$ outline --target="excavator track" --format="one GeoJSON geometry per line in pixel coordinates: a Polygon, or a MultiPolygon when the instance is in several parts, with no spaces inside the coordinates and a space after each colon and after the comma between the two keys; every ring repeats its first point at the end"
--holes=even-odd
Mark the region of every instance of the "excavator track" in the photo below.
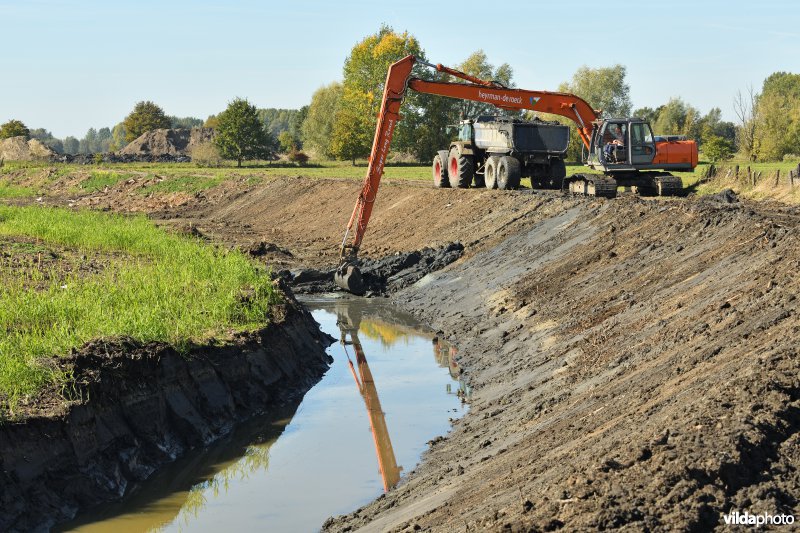
{"type": "Polygon", "coordinates": [[[615,179],[606,176],[578,174],[571,176],[567,179],[569,184],[569,191],[574,194],[599,197],[612,198],[616,197],[617,191],[617,183],[615,179]]]}
{"type": "Polygon", "coordinates": [[[681,196],[684,194],[684,190],[682,180],[678,177],[671,174],[663,174],[653,178],[653,184],[654,192],[659,196],[681,196]]]}

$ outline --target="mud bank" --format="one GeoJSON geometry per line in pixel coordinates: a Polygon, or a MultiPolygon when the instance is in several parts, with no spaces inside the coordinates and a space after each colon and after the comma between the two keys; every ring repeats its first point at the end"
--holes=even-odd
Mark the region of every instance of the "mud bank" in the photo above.
{"type": "Polygon", "coordinates": [[[331,361],[325,350],[331,339],[321,333],[311,315],[289,295],[283,305],[276,306],[273,323],[261,331],[240,336],[222,346],[192,346],[184,356],[164,344],[142,345],[123,340],[91,343],[63,362],[74,374],[76,387],[67,394],[75,400],[59,414],[32,415],[22,422],[0,424],[0,531],[43,530],[97,504],[117,500],[158,469],[194,447],[203,446],[230,432],[236,422],[297,400],[322,376],[331,361]]]}
{"type": "Polygon", "coordinates": [[[459,340],[459,363],[473,390],[470,413],[455,424],[452,433],[433,443],[422,464],[397,489],[349,515],[328,520],[324,528],[331,531],[478,530],[538,531],[628,528],[653,531],[722,529],[728,511],[800,515],[800,363],[796,341],[800,326],[797,310],[800,216],[796,210],[773,206],[706,201],[657,201],[623,198],[612,201],[597,201],[545,214],[539,221],[495,246],[426,278],[395,296],[400,304],[459,340]]]}
{"type": "MultiPolygon", "coordinates": [[[[399,253],[380,259],[359,259],[358,264],[367,297],[392,294],[411,285],[430,273],[441,269],[460,258],[465,248],[461,243],[449,243],[439,248],[426,248],[410,252],[399,253]]],[[[292,287],[296,293],[309,294],[342,291],[334,282],[336,266],[325,269],[302,269],[295,271],[284,270],[279,273],[292,287]]]]}

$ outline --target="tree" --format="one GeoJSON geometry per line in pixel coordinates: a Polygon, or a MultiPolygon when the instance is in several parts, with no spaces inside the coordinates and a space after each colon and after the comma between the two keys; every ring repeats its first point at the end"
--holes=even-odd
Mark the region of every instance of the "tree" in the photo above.
{"type": "Polygon", "coordinates": [[[297,140],[298,148],[302,148],[303,143],[302,140],[302,125],[306,119],[308,114],[309,106],[307,105],[300,108],[296,113],[292,114],[288,122],[288,127],[287,131],[297,140]]]}
{"type": "Polygon", "coordinates": [[[67,136],[63,141],[64,153],[69,154],[75,154],[79,153],[80,145],[78,139],[72,136],[67,136]]]}
{"type": "Polygon", "coordinates": [[[201,119],[193,117],[185,117],[169,116],[168,118],[170,122],[170,128],[175,129],[190,129],[195,127],[199,127],[203,126],[204,121],[201,119]]]}
{"type": "Polygon", "coordinates": [[[152,102],[148,101],[143,101],[136,104],[132,112],[124,119],[123,123],[126,133],[125,142],[130,142],[134,140],[144,133],[157,129],[170,128],[170,120],[161,108],[152,102]]]}
{"type": "MultiPolygon", "coordinates": [[[[488,62],[487,56],[483,50],[477,50],[455,68],[467,74],[486,80],[496,81],[507,87],[513,87],[513,70],[506,62],[496,67],[488,62]]],[[[455,101],[460,112],[460,117],[455,117],[457,121],[460,118],[473,118],[479,115],[492,114],[496,114],[500,111],[494,105],[466,100],[455,101]]]]}
{"type": "Polygon", "coordinates": [[[298,150],[298,140],[287,130],[283,130],[278,136],[278,143],[283,153],[287,153],[298,150]]]}
{"type": "Polygon", "coordinates": [[[218,125],[218,120],[217,116],[212,114],[206,120],[203,125],[203,127],[209,128],[216,129],[218,125]]]}
{"type": "Polygon", "coordinates": [[[752,161],[756,160],[758,156],[758,135],[757,122],[755,114],[756,103],[759,95],[754,90],[752,86],[749,86],[745,95],[739,90],[734,100],[734,111],[738,119],[737,130],[737,142],[738,148],[746,157],[752,161]]]}
{"type": "Polygon", "coordinates": [[[372,96],[355,89],[344,89],[331,135],[330,150],[333,155],[339,159],[346,160],[351,160],[353,165],[357,164],[355,159],[369,156],[375,128],[375,116],[371,115],[372,96]]]}
{"type": "Polygon", "coordinates": [[[687,135],[687,137],[695,138],[699,137],[699,132],[697,131],[700,113],[697,109],[686,103],[679,97],[672,97],[666,105],[660,107],[658,117],[652,125],[655,134],[672,135],[687,135]]]}
{"type": "Polygon", "coordinates": [[[111,132],[112,138],[109,148],[110,151],[115,151],[120,150],[128,144],[126,140],[125,141],[126,133],[125,128],[123,123],[119,123],[115,125],[111,132]]]}
{"type": "Polygon", "coordinates": [[[661,110],[664,106],[661,106],[655,109],[648,107],[639,108],[633,111],[632,116],[638,118],[645,120],[651,123],[651,125],[655,123],[661,110]]]}
{"type": "Polygon", "coordinates": [[[630,88],[625,79],[627,69],[623,65],[617,64],[610,67],[592,69],[586,66],[580,67],[573,76],[571,81],[563,83],[559,86],[559,91],[575,94],[588,102],[593,108],[602,110],[604,117],[628,117],[631,111],[630,88]]]}
{"type": "Polygon", "coordinates": [[[218,115],[215,142],[222,157],[237,160],[237,167],[241,167],[242,161],[260,158],[269,158],[275,153],[275,141],[264,127],[263,122],[259,119],[257,108],[245,99],[236,98],[228,105],[227,109],[218,115]]]}
{"type": "Polygon", "coordinates": [[[0,139],[5,139],[13,137],[22,136],[26,137],[26,139],[30,137],[30,132],[23,122],[15,119],[12,119],[0,126],[0,139]]]}
{"type": "MultiPolygon", "coordinates": [[[[406,32],[397,34],[391,27],[384,25],[376,34],[370,35],[355,45],[345,62],[343,70],[343,90],[334,122],[333,135],[330,149],[333,155],[341,159],[352,159],[369,156],[378,113],[380,108],[387,72],[390,65],[408,55],[412,55],[424,59],[424,53],[416,38],[406,32]]],[[[395,148],[401,152],[410,148],[414,135],[413,128],[416,121],[410,120],[411,115],[420,114],[418,95],[408,93],[403,106],[404,120],[398,123],[395,132],[395,148]]],[[[423,68],[416,67],[415,74],[420,72],[423,68]]]]}
{"type": "Polygon", "coordinates": [[[703,138],[703,155],[713,163],[730,158],[733,151],[733,147],[730,141],[719,136],[712,134],[703,138]]]}
{"type": "Polygon", "coordinates": [[[755,108],[755,119],[757,126],[755,134],[755,144],[759,147],[758,157],[765,160],[781,160],[785,154],[794,153],[800,153],[800,74],[794,74],[783,72],[776,72],[765,79],[763,85],[761,93],[757,100],[755,108]]]}
{"type": "Polygon", "coordinates": [[[339,107],[339,103],[342,93],[342,85],[334,82],[315,91],[301,127],[301,139],[304,145],[319,157],[334,158],[331,148],[331,141],[336,111],[339,107]]]}

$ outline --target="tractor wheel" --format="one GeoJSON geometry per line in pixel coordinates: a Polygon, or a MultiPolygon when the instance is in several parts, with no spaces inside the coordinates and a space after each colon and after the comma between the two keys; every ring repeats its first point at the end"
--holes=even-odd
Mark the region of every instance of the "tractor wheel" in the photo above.
{"type": "Polygon", "coordinates": [[[441,156],[438,152],[433,159],[432,169],[433,183],[436,188],[449,188],[450,186],[447,175],[447,165],[446,158],[443,160],[441,156]]]}
{"type": "Polygon", "coordinates": [[[485,167],[485,185],[487,189],[497,189],[497,173],[499,162],[499,157],[495,156],[490,156],[487,160],[485,167]]]}
{"type": "Polygon", "coordinates": [[[550,188],[554,189],[561,190],[563,186],[563,182],[566,175],[566,165],[562,159],[552,159],[550,163],[550,188]]]}
{"type": "Polygon", "coordinates": [[[473,162],[471,157],[465,156],[460,154],[458,149],[454,147],[449,151],[448,166],[448,177],[450,186],[454,188],[468,188],[473,180],[474,172],[473,162]]]}
{"type": "Polygon", "coordinates": [[[499,161],[497,173],[497,187],[500,189],[516,189],[520,186],[521,172],[520,162],[516,159],[509,156],[502,156],[499,161]]]}

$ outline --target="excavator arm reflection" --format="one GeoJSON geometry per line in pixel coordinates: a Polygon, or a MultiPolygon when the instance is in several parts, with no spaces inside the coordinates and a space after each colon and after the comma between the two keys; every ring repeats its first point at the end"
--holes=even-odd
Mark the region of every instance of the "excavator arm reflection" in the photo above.
{"type": "Polygon", "coordinates": [[[337,309],[337,324],[341,332],[340,341],[346,353],[350,369],[358,389],[364,401],[368,415],[384,489],[387,492],[399,482],[402,467],[398,466],[390,438],[385,416],[381,406],[375,382],[358,336],[358,332],[361,320],[359,315],[352,319],[346,309],[337,309]],[[352,345],[357,365],[354,365],[346,346],[352,345]]]}

